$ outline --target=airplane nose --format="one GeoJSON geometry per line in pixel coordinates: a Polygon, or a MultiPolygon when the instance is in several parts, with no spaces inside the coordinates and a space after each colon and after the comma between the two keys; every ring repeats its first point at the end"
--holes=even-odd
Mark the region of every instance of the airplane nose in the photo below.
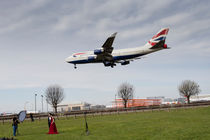
{"type": "Polygon", "coordinates": [[[68,63],[71,63],[72,59],[72,57],[68,57],[64,60],[68,63]]]}

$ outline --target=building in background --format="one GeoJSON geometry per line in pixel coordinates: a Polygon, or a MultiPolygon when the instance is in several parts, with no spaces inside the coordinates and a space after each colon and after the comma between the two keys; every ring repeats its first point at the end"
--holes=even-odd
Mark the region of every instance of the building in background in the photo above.
{"type": "Polygon", "coordinates": [[[187,103],[187,99],[185,98],[178,98],[177,100],[177,104],[186,104],[187,103]]]}
{"type": "Polygon", "coordinates": [[[177,99],[169,98],[165,98],[163,99],[161,104],[166,105],[178,104],[177,99]]]}
{"type": "Polygon", "coordinates": [[[58,104],[58,109],[57,107],[58,111],[59,112],[68,112],[75,111],[86,110],[90,110],[90,106],[91,104],[84,102],[76,104],[74,104],[59,105],[58,104]]]}
{"type": "Polygon", "coordinates": [[[176,99],[162,96],[156,96],[154,97],[147,97],[147,99],[160,99],[161,100],[161,104],[164,105],[181,104],[187,103],[186,102],[186,98],[174,98],[176,99]]]}
{"type": "MultiPolygon", "coordinates": [[[[161,99],[129,99],[127,103],[127,107],[132,107],[143,106],[147,106],[160,105],[161,103],[161,99]]],[[[112,107],[115,108],[122,108],[124,107],[123,100],[121,99],[117,99],[113,102],[112,107]]]]}
{"type": "Polygon", "coordinates": [[[101,110],[106,109],[106,106],[104,105],[91,105],[90,108],[92,110],[101,110]]]}
{"type": "MultiPolygon", "coordinates": [[[[153,97],[148,97],[145,99],[132,99],[128,100],[127,105],[127,107],[132,107],[143,106],[147,106],[162,105],[166,105],[181,104],[185,104],[186,102],[186,98],[177,98],[175,99],[162,96],[155,96],[153,97]]],[[[116,99],[116,100],[112,102],[112,108],[122,108],[124,107],[123,102],[123,100],[121,99],[116,99]]],[[[209,97],[209,101],[210,99],[210,94],[209,96],[205,96],[205,97],[209,97]]]]}
{"type": "Polygon", "coordinates": [[[191,96],[190,99],[191,102],[206,101],[210,101],[210,94],[203,94],[199,95],[191,96]]]}
{"type": "Polygon", "coordinates": [[[74,111],[89,110],[99,110],[104,109],[107,107],[104,105],[92,105],[88,103],[84,102],[76,104],[68,104],[62,105],[58,105],[58,112],[69,112],[74,111]]]}

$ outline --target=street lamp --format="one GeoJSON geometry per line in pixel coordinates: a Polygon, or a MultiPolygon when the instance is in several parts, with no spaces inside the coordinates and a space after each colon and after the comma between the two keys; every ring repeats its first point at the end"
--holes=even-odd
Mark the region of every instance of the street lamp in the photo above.
{"type": "Polygon", "coordinates": [[[35,114],[36,112],[36,98],[37,94],[35,94],[35,114]]]}
{"type": "Polygon", "coordinates": [[[47,109],[47,114],[48,112],[48,103],[46,99],[46,103],[47,107],[46,105],[47,109]]]}
{"type": "Polygon", "coordinates": [[[116,96],[116,93],[115,96],[115,107],[117,108],[116,96]]]}
{"type": "Polygon", "coordinates": [[[43,95],[41,95],[42,99],[42,113],[43,111],[43,95]]]}

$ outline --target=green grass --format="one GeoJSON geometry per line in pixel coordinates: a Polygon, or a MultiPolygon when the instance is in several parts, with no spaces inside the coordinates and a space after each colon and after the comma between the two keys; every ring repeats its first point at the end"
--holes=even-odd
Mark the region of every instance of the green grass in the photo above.
{"type": "MultiPolygon", "coordinates": [[[[143,112],[137,113],[119,114],[121,115],[113,114],[115,115],[95,116],[96,117],[89,116],[87,117],[90,134],[87,137],[85,134],[85,127],[84,118],[80,117],[75,119],[71,117],[67,119],[63,118],[56,121],[57,128],[60,133],[57,135],[50,135],[46,134],[48,131],[47,119],[39,121],[37,120],[33,123],[29,121],[24,121],[24,123],[19,124],[19,134],[15,139],[22,140],[32,140],[30,139],[39,140],[94,140],[92,139],[101,140],[142,140],[194,140],[210,140],[210,107],[203,107],[201,108],[185,109],[173,110],[169,112],[165,111],[143,112]]],[[[3,125],[0,121],[0,137],[12,137],[12,128],[11,123],[8,122],[3,125]]]]}

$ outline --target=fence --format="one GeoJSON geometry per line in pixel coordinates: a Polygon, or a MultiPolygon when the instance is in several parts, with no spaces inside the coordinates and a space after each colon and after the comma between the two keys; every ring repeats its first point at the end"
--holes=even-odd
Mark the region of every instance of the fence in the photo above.
{"type": "MultiPolygon", "coordinates": [[[[79,116],[83,116],[85,112],[88,115],[93,115],[91,116],[99,115],[116,114],[132,112],[136,112],[143,111],[141,112],[148,111],[161,110],[165,110],[170,111],[170,109],[187,108],[197,107],[202,106],[210,106],[210,102],[196,102],[198,103],[184,104],[164,105],[160,105],[144,107],[139,107],[121,108],[101,109],[99,110],[89,110],[75,111],[60,113],[54,114],[55,118],[56,116],[58,120],[60,116],[61,117],[69,117],[73,116],[75,118],[79,116]]],[[[13,114],[15,115],[0,116],[0,121],[2,121],[3,125],[5,122],[12,121],[12,118],[18,116],[18,114],[13,114]]],[[[47,113],[35,113],[37,114],[33,114],[33,118],[37,120],[41,120],[41,119],[49,117],[47,113]]],[[[27,114],[26,119],[30,120],[30,114],[27,114]]]]}

